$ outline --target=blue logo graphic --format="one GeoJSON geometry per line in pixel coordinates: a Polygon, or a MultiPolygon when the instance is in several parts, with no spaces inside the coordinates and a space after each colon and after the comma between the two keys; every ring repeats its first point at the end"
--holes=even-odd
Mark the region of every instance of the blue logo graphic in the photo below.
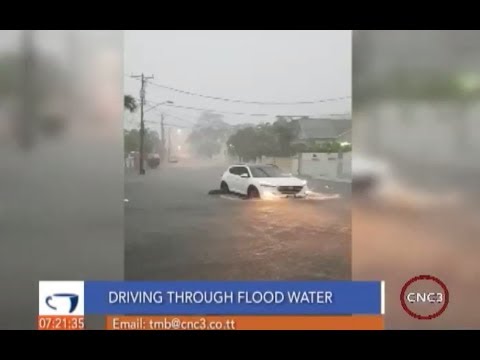
{"type": "Polygon", "coordinates": [[[54,302],[54,298],[69,298],[70,302],[70,304],[69,313],[73,313],[75,310],[77,306],[79,301],[79,297],[77,294],[67,293],[57,293],[47,297],[46,300],[46,305],[52,309],[57,311],[57,307],[53,304],[54,302]]]}

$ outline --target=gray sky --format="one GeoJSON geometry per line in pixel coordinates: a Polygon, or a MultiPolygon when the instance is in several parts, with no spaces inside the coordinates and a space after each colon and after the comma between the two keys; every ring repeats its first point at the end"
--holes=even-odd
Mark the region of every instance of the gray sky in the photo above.
{"type": "MultiPolygon", "coordinates": [[[[310,101],[328,98],[351,96],[351,30],[285,31],[231,31],[227,30],[205,31],[158,31],[125,30],[124,61],[125,74],[154,74],[156,83],[201,94],[251,101],[310,101]]],[[[169,100],[179,105],[235,112],[271,114],[267,117],[225,115],[225,121],[232,123],[273,121],[275,115],[318,115],[351,112],[351,99],[334,102],[306,105],[265,105],[237,104],[185,95],[148,85],[147,100],[158,102],[169,100]]],[[[168,122],[187,126],[197,118],[201,112],[174,108],[161,108],[188,121],[170,118],[168,122]]],[[[140,82],[125,77],[125,93],[138,97],[140,82]]],[[[149,121],[158,121],[160,115],[155,111],[147,112],[149,121]]]]}

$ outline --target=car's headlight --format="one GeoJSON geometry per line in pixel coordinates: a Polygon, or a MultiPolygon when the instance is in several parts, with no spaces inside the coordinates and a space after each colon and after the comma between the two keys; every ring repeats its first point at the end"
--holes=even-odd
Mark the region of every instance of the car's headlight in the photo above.
{"type": "Polygon", "coordinates": [[[272,184],[266,183],[260,183],[260,186],[265,187],[270,187],[274,188],[277,186],[272,184]]]}

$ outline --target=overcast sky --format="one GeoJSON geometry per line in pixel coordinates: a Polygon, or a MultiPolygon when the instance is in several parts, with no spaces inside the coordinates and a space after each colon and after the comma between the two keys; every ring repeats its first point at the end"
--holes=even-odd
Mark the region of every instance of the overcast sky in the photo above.
{"type": "MultiPolygon", "coordinates": [[[[137,74],[154,75],[156,83],[192,92],[214,96],[251,101],[282,102],[311,101],[329,98],[351,96],[351,31],[341,30],[321,31],[230,31],[226,30],[206,31],[137,31],[125,30],[124,59],[125,74],[137,74]]],[[[305,105],[266,106],[231,103],[185,95],[148,85],[146,99],[154,102],[173,101],[175,105],[212,109],[220,111],[272,115],[267,117],[225,115],[225,121],[232,123],[273,121],[275,115],[319,115],[335,113],[351,113],[351,100],[305,105]]],[[[185,121],[172,117],[167,121],[188,126],[201,114],[197,111],[173,108],[161,108],[185,121]]],[[[140,83],[125,76],[125,92],[138,97],[140,83]]],[[[149,121],[158,121],[160,115],[155,111],[147,112],[149,121]]]]}

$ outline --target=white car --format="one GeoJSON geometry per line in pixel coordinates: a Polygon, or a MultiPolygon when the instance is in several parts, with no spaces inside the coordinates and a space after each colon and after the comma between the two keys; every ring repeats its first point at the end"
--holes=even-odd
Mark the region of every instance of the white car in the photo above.
{"type": "Polygon", "coordinates": [[[234,165],[229,167],[222,176],[220,187],[223,192],[229,192],[247,196],[249,198],[260,198],[265,199],[287,197],[306,197],[308,190],[306,181],[292,176],[291,174],[284,174],[276,165],[234,165]]]}

